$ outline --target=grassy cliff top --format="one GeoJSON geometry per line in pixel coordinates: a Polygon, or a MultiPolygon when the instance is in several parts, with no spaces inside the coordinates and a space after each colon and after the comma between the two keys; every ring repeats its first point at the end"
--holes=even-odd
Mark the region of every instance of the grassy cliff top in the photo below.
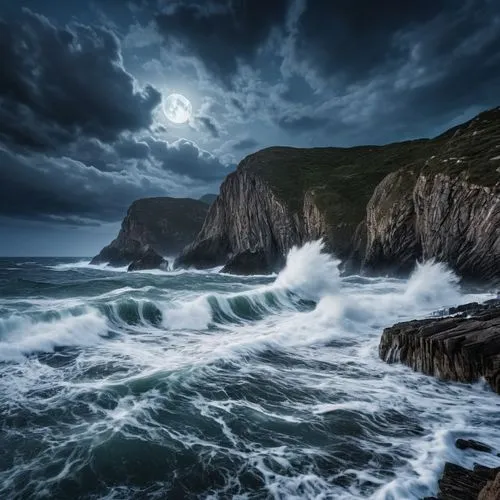
{"type": "Polygon", "coordinates": [[[262,176],[280,198],[287,202],[292,211],[301,211],[304,193],[313,189],[316,202],[319,208],[326,213],[331,222],[340,221],[356,224],[364,217],[366,205],[378,183],[389,173],[404,167],[421,168],[427,158],[435,152],[436,146],[428,140],[418,140],[384,146],[366,146],[351,148],[313,148],[307,149],[275,147],[265,149],[247,157],[239,168],[248,168],[262,176]]]}
{"type": "Polygon", "coordinates": [[[130,221],[152,229],[162,228],[167,223],[170,228],[174,228],[180,231],[198,229],[203,222],[209,207],[207,204],[201,201],[189,198],[155,197],[150,198],[144,198],[136,200],[130,205],[123,223],[127,225],[130,221]]]}
{"type": "Polygon", "coordinates": [[[364,218],[366,205],[378,183],[389,173],[402,168],[407,168],[414,171],[442,172],[454,175],[459,174],[476,183],[491,186],[498,185],[500,174],[496,169],[500,166],[500,107],[481,114],[469,122],[454,128],[433,139],[423,139],[380,146],[364,146],[349,148],[308,148],[270,147],[248,156],[239,164],[239,169],[250,169],[260,175],[280,198],[285,201],[293,211],[301,211],[304,193],[313,189],[318,207],[326,213],[330,223],[356,224],[364,218]]]}
{"type": "Polygon", "coordinates": [[[469,181],[481,185],[498,188],[500,181],[500,107],[481,113],[471,120],[444,133],[434,140],[444,141],[444,145],[439,150],[435,158],[430,158],[424,172],[436,173],[441,172],[456,176],[460,176],[469,181]]]}

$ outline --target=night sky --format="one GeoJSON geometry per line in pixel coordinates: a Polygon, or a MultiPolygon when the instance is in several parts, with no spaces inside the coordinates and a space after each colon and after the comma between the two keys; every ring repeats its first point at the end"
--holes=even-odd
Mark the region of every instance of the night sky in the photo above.
{"type": "Polygon", "coordinates": [[[347,146],[365,143],[375,144],[435,135],[487,108],[500,105],[500,2],[496,0],[421,0],[410,2],[395,0],[183,0],[77,0],[0,1],[0,255],[47,255],[92,256],[115,235],[127,207],[136,198],[159,195],[196,197],[217,192],[221,181],[246,154],[270,145],[314,146],[347,146]],[[190,100],[193,114],[185,124],[174,124],[165,116],[165,98],[175,92],[190,100]]]}

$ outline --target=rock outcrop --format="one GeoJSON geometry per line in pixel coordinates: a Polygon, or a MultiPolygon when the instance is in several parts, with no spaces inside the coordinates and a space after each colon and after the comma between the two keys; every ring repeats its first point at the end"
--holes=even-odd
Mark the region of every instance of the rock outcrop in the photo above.
{"type": "Polygon", "coordinates": [[[500,280],[500,155],[500,107],[481,114],[469,122],[447,132],[434,140],[440,146],[425,161],[421,169],[402,168],[386,177],[377,187],[367,207],[367,241],[363,264],[366,269],[396,265],[400,269],[411,268],[416,259],[434,259],[446,262],[463,277],[493,281],[500,280]]]}
{"type": "Polygon", "coordinates": [[[201,228],[208,209],[208,204],[197,200],[180,198],[159,197],[136,200],[129,208],[127,214],[122,223],[121,229],[116,239],[109,245],[103,248],[99,254],[91,260],[91,264],[107,263],[112,266],[125,266],[132,263],[132,269],[151,269],[156,262],[156,267],[164,266],[164,260],[162,256],[176,254],[186,245],[193,240],[201,228]]]}
{"type": "Polygon", "coordinates": [[[300,241],[296,221],[287,209],[286,205],[273,193],[262,179],[251,171],[243,169],[228,176],[221,187],[221,193],[211,206],[203,227],[193,243],[187,247],[176,261],[177,265],[192,266],[203,268],[226,264],[229,259],[234,259],[236,255],[248,252],[257,252],[264,257],[263,261],[268,262],[271,267],[259,270],[267,273],[290,247],[300,241]]]}
{"type": "Polygon", "coordinates": [[[302,149],[278,147],[269,148],[248,156],[224,182],[219,196],[211,206],[203,227],[192,243],[184,249],[176,264],[182,266],[207,267],[222,265],[239,254],[260,252],[266,256],[261,272],[269,271],[281,262],[291,247],[312,239],[323,238],[327,249],[352,266],[370,271],[408,272],[418,260],[433,258],[446,262],[462,276],[484,280],[500,280],[500,108],[495,108],[431,140],[411,141],[383,146],[368,146],[352,148],[320,148],[302,149]]]}
{"type": "Polygon", "coordinates": [[[424,140],[385,146],[371,146],[347,149],[337,148],[321,148],[303,149],[279,147],[268,148],[247,157],[240,164],[236,172],[229,175],[222,184],[220,194],[210,209],[202,229],[193,243],[184,249],[176,264],[182,266],[209,267],[225,264],[229,259],[240,253],[248,251],[263,251],[270,266],[259,271],[266,272],[275,267],[292,247],[314,239],[323,238],[327,248],[342,259],[347,259],[352,252],[353,239],[366,213],[365,207],[377,184],[394,168],[394,164],[416,161],[421,153],[421,147],[429,142],[424,140]]]}
{"type": "Polygon", "coordinates": [[[425,169],[415,178],[414,172],[404,170],[390,174],[376,189],[367,207],[367,242],[364,264],[365,268],[395,268],[401,270],[411,269],[417,258],[425,260],[432,258],[446,262],[462,276],[467,278],[498,279],[500,271],[500,192],[495,188],[474,184],[459,177],[453,177],[448,174],[428,174],[425,169]]]}
{"type": "Polygon", "coordinates": [[[500,468],[491,468],[476,464],[472,470],[467,469],[452,463],[446,463],[442,476],[439,482],[439,492],[437,497],[428,497],[424,500],[498,500],[500,497],[498,496],[500,483],[500,468]]]}
{"type": "MultiPolygon", "coordinates": [[[[472,470],[448,462],[445,465],[439,484],[439,491],[437,497],[428,497],[423,500],[498,500],[500,497],[500,467],[487,467],[479,464],[475,464],[472,470]]],[[[476,451],[487,453],[493,453],[492,447],[474,440],[464,439],[457,439],[456,444],[457,449],[465,450],[470,448],[476,451]]]]}
{"type": "Polygon", "coordinates": [[[493,472],[497,471],[493,479],[490,477],[494,474],[491,474],[486,484],[480,492],[477,500],[496,500],[500,499],[500,467],[493,472]]]}
{"type": "Polygon", "coordinates": [[[128,272],[135,271],[143,270],[160,269],[168,269],[168,261],[158,254],[152,248],[148,247],[143,253],[140,257],[130,263],[127,269],[128,272]]]}
{"type": "Polygon", "coordinates": [[[268,259],[268,255],[261,249],[253,251],[251,250],[247,250],[233,256],[226,264],[220,272],[241,275],[252,275],[259,274],[263,269],[269,272],[277,271],[282,267],[283,263],[279,258],[279,256],[272,256],[271,262],[268,259]]]}
{"type": "Polygon", "coordinates": [[[431,318],[400,323],[384,330],[379,345],[379,356],[388,363],[400,362],[426,374],[436,376],[442,379],[471,383],[483,378],[488,382],[493,390],[500,394],[500,301],[494,300],[469,310],[450,317],[431,318]]]}

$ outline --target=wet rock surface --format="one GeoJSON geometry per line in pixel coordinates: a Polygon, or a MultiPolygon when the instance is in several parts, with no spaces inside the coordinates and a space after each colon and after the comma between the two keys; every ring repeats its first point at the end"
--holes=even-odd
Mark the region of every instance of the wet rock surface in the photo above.
{"type": "Polygon", "coordinates": [[[161,255],[157,254],[152,248],[148,248],[141,257],[131,262],[126,271],[152,270],[153,269],[168,269],[168,261],[164,259],[161,255]]]}
{"type": "Polygon", "coordinates": [[[496,300],[473,307],[471,305],[468,310],[451,317],[432,318],[399,323],[384,330],[379,345],[379,356],[388,363],[401,362],[418,371],[444,379],[468,383],[475,382],[484,377],[494,391],[500,394],[500,301],[496,300]]]}
{"type": "Polygon", "coordinates": [[[450,463],[446,463],[442,476],[439,482],[439,492],[437,497],[426,498],[429,500],[461,500],[498,500],[499,496],[490,496],[495,494],[495,488],[498,488],[500,481],[500,468],[491,468],[476,464],[472,470],[450,463]]]}
{"type": "MultiPolygon", "coordinates": [[[[476,463],[471,470],[449,462],[445,465],[439,484],[439,490],[436,497],[428,497],[424,500],[500,500],[500,467],[487,467],[476,463]]],[[[493,449],[484,443],[479,442],[472,439],[457,439],[455,444],[458,449],[465,450],[472,450],[487,453],[492,453],[493,449]]]]}
{"type": "Polygon", "coordinates": [[[485,444],[475,440],[469,439],[456,439],[455,446],[459,449],[463,450],[470,449],[481,452],[490,453],[493,451],[491,447],[485,444]]]}
{"type": "Polygon", "coordinates": [[[231,257],[224,267],[221,272],[233,274],[243,275],[268,274],[279,271],[284,265],[284,260],[280,255],[270,256],[261,249],[255,251],[247,250],[231,257]]]}

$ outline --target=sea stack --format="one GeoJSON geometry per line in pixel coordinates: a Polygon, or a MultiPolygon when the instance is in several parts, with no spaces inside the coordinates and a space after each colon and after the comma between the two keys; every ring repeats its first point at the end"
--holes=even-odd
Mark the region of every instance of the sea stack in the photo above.
{"type": "Polygon", "coordinates": [[[163,257],[167,255],[175,255],[196,236],[202,225],[207,212],[209,205],[202,201],[186,198],[155,197],[136,200],[129,208],[121,226],[118,236],[96,256],[92,259],[91,264],[100,264],[105,263],[116,267],[129,266],[129,271],[143,269],[163,268],[167,265],[163,257]]]}

